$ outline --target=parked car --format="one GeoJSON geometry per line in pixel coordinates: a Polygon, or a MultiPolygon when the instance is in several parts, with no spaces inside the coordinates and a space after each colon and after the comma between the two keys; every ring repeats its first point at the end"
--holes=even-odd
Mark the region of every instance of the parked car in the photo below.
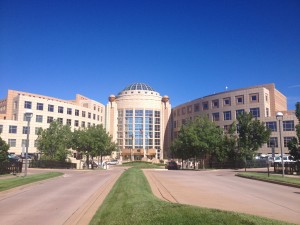
{"type": "Polygon", "coordinates": [[[108,165],[117,165],[118,164],[118,160],[110,160],[112,161],[108,161],[107,164],[108,165]]]}
{"type": "Polygon", "coordinates": [[[167,162],[167,163],[165,167],[166,169],[171,170],[175,170],[179,169],[179,167],[175,161],[171,161],[167,162]]]}
{"type": "MultiPolygon", "coordinates": [[[[295,162],[292,156],[283,156],[283,159],[284,163],[295,162]]],[[[276,156],[274,159],[274,163],[277,162],[281,163],[281,156],[276,156]]]]}

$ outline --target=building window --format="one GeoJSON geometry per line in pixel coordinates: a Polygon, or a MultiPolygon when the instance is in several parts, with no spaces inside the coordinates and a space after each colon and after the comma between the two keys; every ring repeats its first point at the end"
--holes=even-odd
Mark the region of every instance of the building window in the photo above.
{"type": "Polygon", "coordinates": [[[214,113],[212,114],[213,120],[214,121],[219,121],[220,120],[219,115],[219,113],[214,113]]]}
{"type": "Polygon", "coordinates": [[[212,108],[219,108],[219,100],[215,99],[217,100],[213,100],[212,103],[212,108]]]}
{"type": "Polygon", "coordinates": [[[8,139],[8,145],[11,147],[16,147],[16,139],[8,139]]]}
{"type": "Polygon", "coordinates": [[[67,113],[68,115],[72,115],[72,109],[71,108],[67,108],[67,113]]]}
{"type": "Polygon", "coordinates": [[[155,111],[155,117],[160,117],[160,111],[155,111]]]}
{"type": "Polygon", "coordinates": [[[43,116],[41,115],[36,115],[36,122],[41,123],[43,122],[43,116]]]}
{"type": "Polygon", "coordinates": [[[244,109],[238,109],[240,110],[236,110],[236,120],[240,114],[244,114],[244,109]]]}
{"type": "Polygon", "coordinates": [[[89,121],[88,123],[88,127],[91,127],[91,123],[89,121]]]}
{"type": "Polygon", "coordinates": [[[0,125],[0,135],[3,131],[3,125],[0,125]]]}
{"type": "Polygon", "coordinates": [[[64,108],[62,106],[58,106],[58,113],[63,113],[64,108]]]}
{"type": "Polygon", "coordinates": [[[28,127],[27,126],[23,126],[23,131],[22,132],[23,134],[27,134],[28,132],[28,127]]]}
{"type": "Polygon", "coordinates": [[[268,102],[268,94],[266,94],[265,97],[266,102],[268,102]]]}
{"type": "Polygon", "coordinates": [[[178,127],[176,125],[176,121],[174,121],[173,124],[173,128],[174,128],[178,127]]]}
{"type": "Polygon", "coordinates": [[[9,133],[15,133],[16,135],[17,131],[17,126],[10,125],[9,128],[9,133]]]}
{"type": "Polygon", "coordinates": [[[85,121],[82,121],[81,123],[81,127],[85,127],[85,121]]]}
{"type": "Polygon", "coordinates": [[[244,97],[242,94],[241,96],[237,96],[235,97],[236,99],[236,103],[237,105],[244,104],[244,97]]]}
{"type": "Polygon", "coordinates": [[[180,116],[181,115],[180,110],[181,109],[177,109],[177,115],[180,116]]]}
{"type": "Polygon", "coordinates": [[[208,102],[203,102],[202,105],[203,110],[208,110],[209,109],[208,102]]]}
{"type": "Polygon", "coordinates": [[[41,110],[42,112],[43,108],[43,103],[37,103],[37,107],[36,108],[37,110],[41,110]]]}
{"type": "Polygon", "coordinates": [[[24,106],[24,108],[29,109],[33,108],[32,107],[32,102],[28,101],[25,101],[24,106]]]}
{"type": "Polygon", "coordinates": [[[66,124],[70,126],[71,126],[71,119],[67,119],[66,124]]]}
{"type": "Polygon", "coordinates": [[[182,110],[182,115],[185,115],[186,113],[186,107],[183,107],[182,110]]]}
{"type": "Polygon", "coordinates": [[[79,126],[79,121],[77,120],[74,121],[74,126],[77,127],[79,126]]]}
{"type": "Polygon", "coordinates": [[[53,117],[48,116],[47,119],[47,123],[49,123],[53,122],[53,117]]]}
{"type": "Polygon", "coordinates": [[[194,104],[194,112],[199,112],[200,111],[200,107],[199,104],[194,104]]]}
{"type": "Polygon", "coordinates": [[[231,98],[229,97],[225,98],[223,100],[223,105],[226,106],[230,106],[231,104],[231,98]]]}
{"type": "Polygon", "coordinates": [[[267,143],[267,147],[270,147],[268,148],[273,147],[278,147],[278,138],[276,137],[270,137],[269,141],[267,143]]]}
{"type": "Polygon", "coordinates": [[[143,117],[144,113],[143,114],[143,110],[135,110],[135,116],[138,117],[143,117]]]}
{"type": "Polygon", "coordinates": [[[82,117],[86,117],[86,112],[84,111],[82,111],[82,117]]]}
{"type": "Polygon", "coordinates": [[[50,105],[49,103],[48,108],[49,113],[50,112],[54,112],[54,105],[50,105]]]}
{"type": "Polygon", "coordinates": [[[283,131],[294,131],[294,121],[292,120],[290,121],[283,121],[283,131]]]}
{"type": "Polygon", "coordinates": [[[89,111],[88,116],[88,118],[91,118],[91,113],[89,111]]]}
{"type": "Polygon", "coordinates": [[[39,135],[42,130],[42,127],[35,127],[35,135],[39,135]]]}
{"type": "Polygon", "coordinates": [[[227,111],[223,112],[224,116],[224,120],[231,120],[231,111],[227,111]]]}
{"type": "Polygon", "coordinates": [[[284,137],[284,147],[288,147],[288,143],[295,137],[284,137]]]}
{"type": "Polygon", "coordinates": [[[75,109],[75,116],[79,116],[79,110],[75,109]]]}
{"type": "Polygon", "coordinates": [[[277,132],[277,123],[274,121],[270,121],[272,122],[266,122],[266,127],[268,128],[273,132],[277,132]]]}
{"type": "Polygon", "coordinates": [[[57,118],[58,123],[63,124],[63,118],[57,118]]]}
{"type": "Polygon", "coordinates": [[[260,117],[260,112],[259,108],[250,108],[250,113],[251,113],[253,117],[258,118],[260,117]]]}
{"type": "Polygon", "coordinates": [[[96,120],[96,114],[93,114],[93,120],[96,120]]]}
{"type": "Polygon", "coordinates": [[[254,93],[249,95],[250,101],[252,103],[258,103],[259,101],[259,94],[258,93],[254,93]]]}
{"type": "Polygon", "coordinates": [[[269,108],[266,108],[266,117],[269,117],[269,108]]]}

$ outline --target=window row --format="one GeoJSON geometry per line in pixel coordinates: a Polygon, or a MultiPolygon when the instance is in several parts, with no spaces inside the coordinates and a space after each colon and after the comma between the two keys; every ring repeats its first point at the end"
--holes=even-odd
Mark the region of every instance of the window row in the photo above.
{"type": "MultiPolygon", "coordinates": [[[[191,105],[175,110],[174,111],[174,116],[178,115],[176,116],[184,115],[187,113],[198,112],[207,110],[212,109],[220,108],[221,104],[224,107],[233,105],[232,104],[233,99],[235,103],[235,105],[241,105],[245,104],[245,96],[243,95],[238,95],[233,98],[229,97],[226,97],[222,99],[217,99],[210,101],[205,101],[201,103],[197,103],[193,105],[191,105]]],[[[252,103],[259,103],[259,93],[253,93],[249,94],[249,102],[252,103]]],[[[268,95],[266,93],[265,99],[267,103],[268,101],[268,95]]]]}
{"type": "MultiPolygon", "coordinates": [[[[274,147],[278,148],[279,147],[278,142],[278,138],[276,137],[270,137],[269,141],[267,143],[267,147],[271,147],[270,148],[274,147]]],[[[295,137],[283,137],[283,141],[284,147],[288,147],[288,143],[295,137]]]]}
{"type": "MultiPolygon", "coordinates": [[[[44,121],[44,117],[46,117],[46,116],[40,115],[36,115],[35,118],[35,122],[38,123],[43,123],[44,121]]],[[[55,118],[51,116],[47,116],[47,122],[47,123],[51,123],[54,119],[55,118]]],[[[97,121],[100,121],[100,117],[101,116],[97,115],[97,121]]],[[[96,120],[96,115],[94,114],[93,113],[94,117],[93,115],[94,120],[96,120]]],[[[24,115],[24,119],[22,120],[26,121],[28,120],[24,115]]],[[[58,118],[59,120],[63,120],[62,118],[58,118]]],[[[102,121],[102,115],[101,117],[101,123],[102,121]]]]}
{"type": "MultiPolygon", "coordinates": [[[[225,111],[221,113],[220,112],[212,113],[212,120],[215,121],[220,121],[221,119],[221,115],[223,116],[223,120],[225,121],[229,120],[233,120],[234,119],[232,115],[232,111],[225,111]]],[[[260,109],[258,108],[250,108],[250,113],[254,116],[252,117],[259,118],[260,116],[260,109]]],[[[244,109],[240,109],[235,111],[235,119],[237,119],[239,115],[244,113],[245,111],[244,109]]]]}
{"type": "MultiPolygon", "coordinates": [[[[20,142],[18,146],[17,143],[17,139],[8,139],[8,142],[7,142],[10,147],[26,147],[27,145],[27,139],[22,139],[21,144],[20,142]]],[[[37,140],[35,140],[34,143],[34,147],[37,147],[37,140]]],[[[28,143],[28,147],[30,147],[30,143],[28,143]]]]}
{"type": "MultiPolygon", "coordinates": [[[[69,115],[73,115],[73,110],[75,116],[80,116],[80,110],[76,109],[75,110],[71,108],[66,108],[66,113],[69,115]]],[[[84,117],[92,118],[92,113],[88,112],[88,113],[85,111],[81,111],[81,116],[84,117]]],[[[28,109],[32,109],[32,102],[29,101],[25,101],[24,104],[24,108],[28,109]]],[[[44,104],[42,103],[37,103],[36,107],[36,111],[37,110],[43,111],[44,109],[44,104]]],[[[61,106],[58,106],[57,108],[57,112],[63,114],[65,110],[65,108],[61,106]]],[[[54,111],[55,106],[50,104],[48,104],[48,112],[54,112],[55,110],[54,111]]],[[[96,114],[93,114],[93,118],[95,121],[96,117],[96,114]]],[[[102,112],[102,107],[101,109],[101,114],[102,112]]],[[[99,115],[98,116],[99,118],[99,115]]]]}

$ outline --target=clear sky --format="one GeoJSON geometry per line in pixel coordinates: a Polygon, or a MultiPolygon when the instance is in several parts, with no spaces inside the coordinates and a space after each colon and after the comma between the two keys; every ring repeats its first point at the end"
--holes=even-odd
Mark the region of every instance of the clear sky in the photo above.
{"type": "Polygon", "coordinates": [[[229,90],[267,83],[275,83],[277,89],[288,97],[288,109],[295,109],[295,103],[300,100],[300,0],[294,0],[182,0],[94,0],[35,0],[0,0],[0,99],[5,98],[9,89],[35,93],[67,100],[74,99],[77,93],[106,104],[110,94],[116,94],[130,84],[140,82],[148,84],[162,95],[169,95],[172,107],[203,96],[224,91],[226,86],[229,90]]]}

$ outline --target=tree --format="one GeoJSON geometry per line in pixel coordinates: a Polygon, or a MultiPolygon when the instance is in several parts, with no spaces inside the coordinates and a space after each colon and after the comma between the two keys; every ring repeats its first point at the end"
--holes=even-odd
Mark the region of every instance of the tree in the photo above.
{"type": "Polygon", "coordinates": [[[296,105],[296,116],[298,120],[299,124],[297,125],[296,126],[296,136],[298,137],[294,137],[288,144],[288,147],[290,155],[294,157],[295,160],[300,160],[300,143],[299,145],[300,140],[300,102],[297,102],[296,105]]]}
{"type": "Polygon", "coordinates": [[[79,130],[74,130],[74,132],[72,134],[72,145],[71,143],[72,149],[73,149],[78,151],[85,155],[86,155],[86,163],[88,168],[89,162],[89,156],[91,149],[92,141],[91,141],[87,131],[87,129],[77,129],[79,130]]]}
{"type": "Polygon", "coordinates": [[[232,158],[235,163],[238,157],[237,152],[237,150],[238,136],[236,132],[237,126],[236,127],[236,122],[233,122],[229,128],[228,132],[223,136],[223,140],[221,148],[221,151],[219,151],[219,154],[218,159],[222,162],[232,158]]]}
{"type": "Polygon", "coordinates": [[[3,162],[8,160],[8,154],[9,146],[0,136],[0,162],[3,162]]]}
{"type": "Polygon", "coordinates": [[[178,156],[181,156],[186,158],[190,158],[192,157],[197,158],[202,158],[204,159],[207,154],[211,160],[213,157],[217,157],[217,153],[220,149],[222,138],[222,130],[216,126],[217,125],[206,117],[197,117],[196,119],[181,127],[176,141],[176,138],[172,145],[173,152],[178,156]]]}
{"type": "Polygon", "coordinates": [[[254,119],[251,113],[242,113],[244,114],[239,114],[237,118],[238,122],[239,129],[238,130],[238,137],[239,135],[238,142],[238,148],[240,156],[245,160],[245,171],[246,169],[246,163],[247,158],[252,159],[254,155],[254,154],[262,145],[268,141],[271,134],[271,130],[265,127],[264,123],[263,123],[256,119],[254,119]]]}
{"type": "Polygon", "coordinates": [[[101,158],[101,163],[102,161],[102,157],[105,155],[109,155],[118,148],[116,144],[112,142],[112,138],[106,131],[101,124],[96,126],[91,127],[87,130],[88,134],[88,135],[91,140],[91,149],[90,154],[92,157],[92,161],[94,156],[100,156],[101,158]]]}
{"type": "MultiPolygon", "coordinates": [[[[101,163],[102,161],[102,156],[106,155],[110,155],[112,151],[116,150],[116,144],[112,142],[112,138],[106,131],[103,127],[102,125],[97,125],[81,130],[75,130],[73,133],[72,144],[72,148],[86,155],[86,164],[89,165],[89,159],[91,156],[92,160],[93,161],[94,156],[100,156],[101,158],[101,163]]],[[[91,163],[93,170],[93,162],[92,164],[91,163]]]]}
{"type": "Polygon", "coordinates": [[[42,158],[53,160],[64,161],[66,160],[71,151],[69,150],[71,141],[71,134],[72,134],[70,126],[64,125],[57,121],[53,121],[52,123],[51,121],[49,128],[40,130],[37,141],[37,147],[42,154],[42,158]]]}

